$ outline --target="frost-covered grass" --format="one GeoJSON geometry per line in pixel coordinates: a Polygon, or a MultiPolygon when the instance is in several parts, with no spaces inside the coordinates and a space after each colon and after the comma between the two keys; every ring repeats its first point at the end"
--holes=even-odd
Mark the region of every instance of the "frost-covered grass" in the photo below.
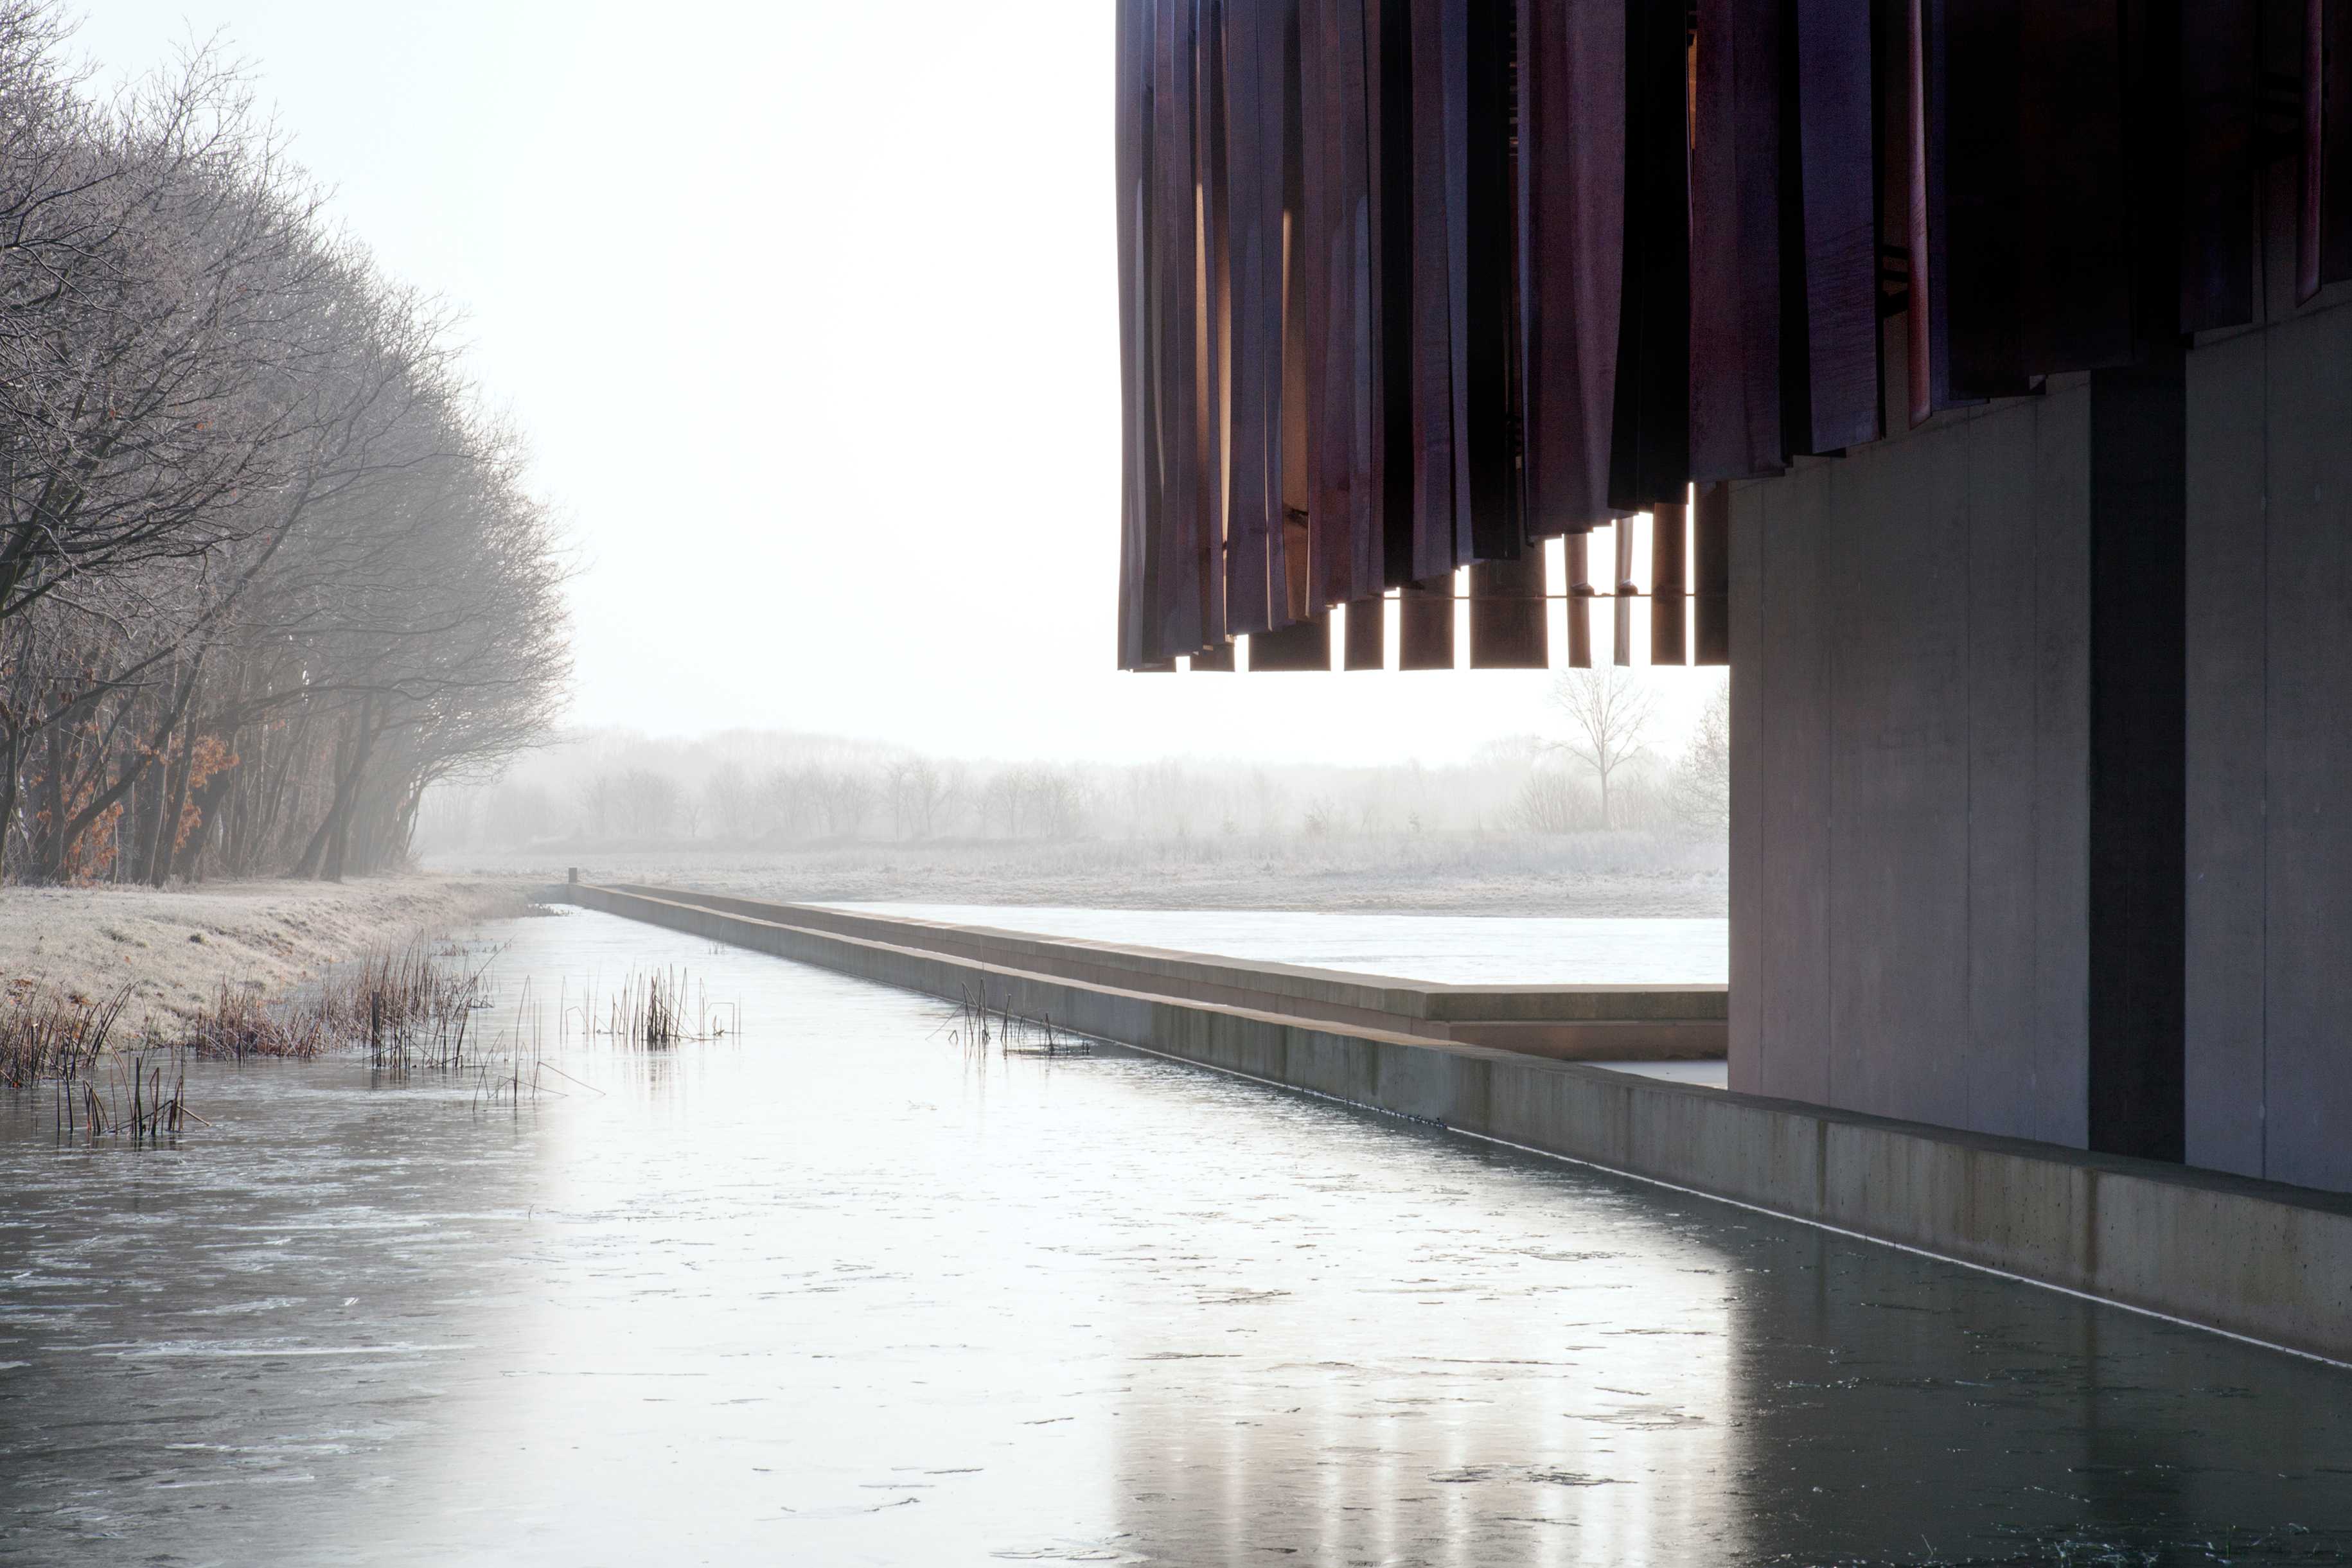
{"type": "Polygon", "coordinates": [[[561,842],[522,852],[453,853],[436,862],[451,871],[561,879],[571,865],[591,880],[670,883],[745,896],[807,901],[894,900],[1138,908],[1240,908],[1562,915],[1720,916],[1725,911],[1725,848],[1720,840],[1625,831],[1566,834],[1467,833],[1251,837],[834,842],[794,846],[684,841],[656,844],[561,842]]]}
{"type": "Polygon", "coordinates": [[[152,1020],[163,1030],[217,1009],[224,987],[272,998],[322,969],[373,951],[402,948],[422,933],[437,933],[522,906],[511,883],[427,874],[365,878],[344,883],[275,882],[200,884],[191,888],[0,887],[0,986],[29,981],[26,989],[100,999],[129,988],[117,1031],[136,1036],[152,1020]]]}

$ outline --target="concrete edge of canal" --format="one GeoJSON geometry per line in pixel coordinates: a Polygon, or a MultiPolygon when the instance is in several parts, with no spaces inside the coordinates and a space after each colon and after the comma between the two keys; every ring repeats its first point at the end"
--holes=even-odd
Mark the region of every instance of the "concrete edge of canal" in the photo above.
{"type": "Polygon", "coordinates": [[[582,882],[549,890],[551,898],[950,999],[982,990],[988,1002],[1070,1030],[1654,1181],[2330,1360],[2352,1364],[2352,1197],[2176,1166],[1825,1110],[1385,1028],[1139,990],[1022,967],[1018,952],[990,962],[984,943],[948,953],[793,923],[800,911],[779,904],[762,919],[734,899],[726,909],[582,882]]]}

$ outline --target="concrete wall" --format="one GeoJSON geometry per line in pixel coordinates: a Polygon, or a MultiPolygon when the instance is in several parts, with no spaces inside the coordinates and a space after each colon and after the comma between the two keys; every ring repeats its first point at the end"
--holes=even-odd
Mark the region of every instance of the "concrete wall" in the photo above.
{"type": "Polygon", "coordinates": [[[2086,1137],[2091,399],[2087,378],[2071,378],[2042,396],[1953,415],[1836,459],[1806,460],[1788,476],[1735,486],[1731,545],[1734,721],[1730,1084],[1737,1091],[2082,1147],[2086,1137]]]}
{"type": "Polygon", "coordinates": [[[2197,347],[2189,362],[2188,830],[2187,1101],[2190,1163],[2324,1188],[2352,1188],[2352,305],[2335,304],[2197,347]]]}
{"type": "Polygon", "coordinates": [[[2133,1096],[2168,1098],[2179,1124],[2168,1155],[2202,1166],[2321,1188],[2352,1190],[2352,285],[2305,307],[2273,299],[2263,325],[2209,338],[2187,354],[2179,511],[2187,583],[2134,594],[2125,566],[2167,521],[2135,488],[2135,431],[2094,441],[2095,408],[2127,422],[2136,402],[2084,378],[1734,489],[1732,552],[1734,727],[1730,1081],[1735,1090],[2070,1145],[2141,1150],[2100,1124],[2152,1113],[2133,1096]],[[2098,715],[2130,720],[2134,704],[2186,665],[2170,744],[2101,740],[2098,715]],[[2126,786],[2174,768],[2186,791],[2168,829],[2126,786]],[[2156,647],[2160,669],[2129,664],[2179,601],[2186,647],[2156,647]],[[2169,950],[2131,922],[2172,895],[2180,919],[2169,950]],[[2179,875],[2154,851],[2184,851],[2179,875]]]}

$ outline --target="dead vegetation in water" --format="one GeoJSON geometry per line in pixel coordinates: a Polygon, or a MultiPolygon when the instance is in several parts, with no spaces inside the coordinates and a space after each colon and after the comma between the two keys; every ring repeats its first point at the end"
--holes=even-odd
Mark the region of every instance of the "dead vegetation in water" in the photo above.
{"type": "Polygon", "coordinates": [[[403,1073],[420,1067],[456,1068],[466,1060],[474,1012],[486,1006],[484,974],[488,959],[474,964],[462,945],[419,941],[400,950],[374,952],[288,998],[265,998],[257,985],[221,985],[211,1001],[166,1029],[153,1029],[151,1039],[207,1061],[314,1060],[339,1047],[363,1047],[377,1069],[403,1073]]]}
{"type": "Polygon", "coordinates": [[[232,987],[224,981],[212,1001],[170,1031],[171,1040],[199,1059],[238,1061],[264,1058],[308,1061],[320,1055],[330,1041],[329,1020],[323,1007],[302,1007],[265,999],[253,986],[232,987]]]}
{"type": "MultiPolygon", "coordinates": [[[[547,1007],[525,981],[509,1020],[495,1026],[480,1016],[494,1006],[488,969],[501,948],[419,939],[400,949],[375,951],[288,997],[266,998],[259,984],[221,985],[205,1004],[166,1023],[153,1020],[129,1040],[119,1026],[131,987],[101,1000],[20,980],[0,990],[0,1087],[22,1089],[52,1082],[59,1135],[91,1140],[125,1134],[139,1144],[175,1136],[190,1123],[210,1125],[185,1103],[187,1061],[312,1061],[341,1051],[362,1051],[380,1082],[400,1084],[425,1074],[445,1086],[470,1088],[475,1109],[514,1108],[543,1097],[605,1092],[548,1061],[547,1007]]],[[[630,970],[616,995],[592,986],[578,1004],[558,998],[556,1051],[568,1044],[575,1018],[584,1044],[603,1039],[631,1051],[656,1052],[740,1033],[740,1006],[715,1002],[683,968],[630,970]]]]}
{"type": "Polygon", "coordinates": [[[133,1145],[158,1144],[167,1138],[176,1138],[188,1122],[205,1123],[205,1119],[188,1108],[185,1098],[186,1051],[174,1048],[116,1051],[70,1078],[60,1078],[55,1084],[55,1120],[58,1137],[94,1143],[101,1137],[127,1137],[133,1145]]]}
{"type": "MultiPolygon", "coordinates": [[[[592,998],[575,1010],[587,1038],[604,1038],[628,1049],[661,1051],[681,1044],[713,1041],[740,1032],[740,1007],[732,1003],[712,1004],[702,985],[682,968],[670,967],[627,973],[619,990],[600,1010],[592,998]]],[[[574,1010],[566,1009],[566,1032],[574,1010]]]]}
{"type": "Polygon", "coordinates": [[[43,987],[29,978],[11,981],[0,1000],[0,1086],[23,1089],[43,1080],[72,1080],[86,1072],[99,1061],[131,995],[130,985],[103,999],[43,987]]]}
{"type": "Polygon", "coordinates": [[[22,1090],[45,1081],[54,1084],[54,1113],[58,1135],[89,1140],[123,1136],[142,1145],[177,1135],[189,1120],[202,1122],[185,1104],[185,1051],[147,1034],[127,1048],[111,1040],[132,990],[129,985],[101,1000],[19,979],[9,984],[0,1003],[0,1085],[22,1090]]]}
{"type": "Polygon", "coordinates": [[[1010,991],[1001,1000],[991,1002],[983,981],[977,991],[969,987],[960,987],[960,1002],[949,1027],[950,1042],[959,1044],[968,1054],[984,1057],[992,1045],[1001,1056],[1063,1057],[1092,1054],[1090,1041],[1057,1029],[1048,1013],[1034,1016],[1013,1011],[1010,991]]]}

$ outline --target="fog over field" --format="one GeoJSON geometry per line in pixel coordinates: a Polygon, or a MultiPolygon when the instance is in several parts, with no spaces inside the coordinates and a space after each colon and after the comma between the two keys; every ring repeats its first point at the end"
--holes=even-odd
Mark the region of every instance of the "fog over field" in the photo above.
{"type": "Polygon", "coordinates": [[[1462,763],[1339,766],[1199,756],[1131,764],[959,758],[832,736],[751,729],[684,739],[609,729],[573,733],[517,762],[499,777],[436,788],[419,812],[418,852],[429,867],[656,881],[796,899],[914,899],[1141,907],[1307,907],[1532,914],[1717,915],[1723,913],[1727,750],[1718,700],[1687,736],[1668,735],[1647,708],[1648,674],[1603,671],[1566,673],[1529,732],[1492,740],[1462,763]]]}

